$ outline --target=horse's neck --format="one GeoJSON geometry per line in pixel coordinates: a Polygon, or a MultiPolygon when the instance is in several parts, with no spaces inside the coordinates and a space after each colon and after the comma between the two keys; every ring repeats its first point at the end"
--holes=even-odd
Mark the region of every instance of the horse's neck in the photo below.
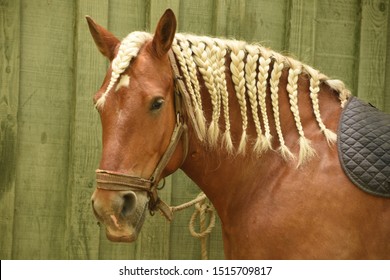
{"type": "MultiPolygon", "coordinates": [[[[271,149],[266,149],[260,153],[254,150],[258,132],[250,108],[250,102],[246,103],[248,108],[247,144],[244,151],[238,152],[243,130],[240,106],[235,93],[232,79],[227,71],[226,79],[229,92],[229,111],[231,135],[234,149],[233,153],[224,147],[223,138],[225,121],[222,116],[219,120],[219,126],[221,130],[217,145],[210,146],[206,141],[201,142],[190,127],[190,147],[188,157],[182,168],[189,176],[209,197],[220,211],[226,208],[226,204],[232,204],[237,194],[246,195],[250,194],[254,189],[263,187],[260,178],[270,177],[269,174],[277,174],[284,169],[296,169],[299,159],[300,148],[299,141],[301,136],[298,132],[292,111],[289,94],[286,89],[288,82],[288,72],[284,70],[280,78],[278,97],[278,106],[281,129],[284,143],[295,159],[283,158],[280,149],[281,145],[276,124],[274,110],[271,95],[270,85],[267,86],[266,107],[270,136],[272,134],[271,149]]],[[[319,127],[312,108],[312,101],[310,97],[309,80],[303,76],[298,79],[299,95],[299,114],[305,137],[310,140],[313,150],[329,148],[327,141],[319,127]]],[[[329,130],[337,131],[338,119],[341,109],[338,95],[326,85],[322,85],[318,94],[321,112],[321,117],[324,124],[329,130]]],[[[212,119],[212,101],[206,88],[202,87],[202,98],[203,108],[208,124],[212,119]]],[[[265,129],[263,121],[260,126],[264,134],[265,129]]],[[[262,182],[273,183],[266,180],[262,182]]],[[[317,151],[318,156],[322,151],[317,151]]],[[[259,116],[263,113],[259,110],[259,116]]]]}

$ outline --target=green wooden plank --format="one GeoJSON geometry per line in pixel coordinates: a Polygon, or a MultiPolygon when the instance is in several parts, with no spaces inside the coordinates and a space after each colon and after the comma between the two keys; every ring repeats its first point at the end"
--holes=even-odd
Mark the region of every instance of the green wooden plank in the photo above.
{"type": "Polygon", "coordinates": [[[288,44],[287,49],[290,54],[297,57],[300,60],[310,65],[314,65],[315,43],[316,26],[315,22],[317,10],[317,1],[292,0],[289,9],[289,21],[287,26],[286,35],[288,39],[288,44]]]}
{"type": "Polygon", "coordinates": [[[244,39],[249,42],[260,42],[269,47],[276,50],[285,50],[286,41],[284,29],[286,25],[286,10],[288,1],[279,0],[270,2],[266,0],[245,0],[245,14],[242,31],[244,39]]]}
{"type": "Polygon", "coordinates": [[[74,7],[72,3],[61,1],[21,1],[21,39],[20,90],[18,118],[18,160],[16,168],[15,218],[14,227],[13,259],[62,259],[67,257],[65,239],[66,221],[66,208],[69,146],[69,131],[70,99],[73,86],[73,15],[74,7]]]}
{"type": "Polygon", "coordinates": [[[147,6],[144,0],[133,0],[129,1],[119,0],[110,0],[109,3],[108,29],[120,39],[126,37],[130,32],[137,31],[145,31],[147,19],[146,18],[146,12],[147,6]]]}
{"type": "Polygon", "coordinates": [[[358,90],[357,92],[358,96],[381,109],[384,109],[385,94],[386,61],[387,41],[387,36],[384,36],[387,32],[388,17],[389,1],[373,0],[370,1],[363,1],[362,8],[362,16],[360,38],[359,72],[358,90]]]}
{"type": "Polygon", "coordinates": [[[92,97],[102,83],[107,67],[107,60],[99,52],[91,36],[84,15],[89,15],[103,26],[107,26],[108,1],[104,0],[96,1],[85,0],[78,2],[76,18],[76,35],[75,72],[75,87],[73,101],[72,136],[70,161],[68,211],[68,233],[69,259],[100,259],[100,239],[105,238],[105,233],[101,234],[91,208],[90,199],[95,187],[95,176],[94,172],[98,165],[101,153],[101,128],[98,114],[93,106],[92,97]]]}
{"type": "Polygon", "coordinates": [[[16,175],[15,173],[17,144],[17,120],[19,93],[19,83],[20,43],[19,39],[20,33],[20,1],[9,0],[0,2],[0,22],[3,23],[0,28],[0,214],[0,233],[0,259],[10,259],[12,255],[13,233],[14,213],[15,183],[16,175]]]}
{"type": "MultiPolygon", "coordinates": [[[[148,23],[145,25],[147,26],[147,30],[152,33],[154,32],[158,22],[161,17],[165,11],[165,10],[169,8],[172,9],[176,16],[178,21],[181,22],[179,19],[180,3],[181,5],[180,0],[150,0],[150,6],[147,12],[148,18],[147,17],[148,23]]],[[[180,23],[178,27],[180,28],[180,23]]]]}
{"type": "MultiPolygon", "coordinates": [[[[384,95],[384,111],[388,113],[390,113],[390,43],[387,43],[386,54],[386,80],[385,78],[386,83],[384,95]]],[[[387,9],[388,19],[387,38],[387,42],[390,42],[390,9],[388,6],[387,9]]]]}
{"type": "Polygon", "coordinates": [[[316,25],[314,66],[322,72],[330,77],[339,79],[345,82],[348,87],[354,92],[356,87],[355,84],[357,74],[358,60],[356,56],[358,49],[356,42],[358,39],[359,22],[360,16],[359,1],[355,0],[350,0],[346,1],[317,1],[316,25]]]}
{"type": "Polygon", "coordinates": [[[243,21],[245,14],[245,5],[246,1],[217,0],[214,3],[214,12],[213,16],[211,20],[212,24],[212,32],[214,36],[219,37],[227,38],[244,39],[241,29],[242,30],[246,29],[244,27],[243,21]]]}
{"type": "Polygon", "coordinates": [[[192,33],[200,35],[212,35],[213,33],[211,21],[212,23],[214,14],[213,12],[213,1],[203,0],[198,1],[182,1],[180,4],[180,11],[179,20],[180,24],[179,28],[180,32],[192,33]]]}

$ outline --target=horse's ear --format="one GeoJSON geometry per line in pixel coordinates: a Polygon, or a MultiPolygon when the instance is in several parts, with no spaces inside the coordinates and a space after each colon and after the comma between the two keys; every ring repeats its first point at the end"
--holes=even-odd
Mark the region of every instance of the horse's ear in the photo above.
{"type": "Polygon", "coordinates": [[[176,18],[172,10],[168,8],[160,19],[156,28],[152,44],[153,50],[157,56],[157,57],[161,57],[167,53],[171,47],[175,34],[177,25],[176,18]]]}
{"type": "Polygon", "coordinates": [[[121,42],[114,35],[104,28],[96,23],[91,17],[87,16],[86,17],[90,31],[91,34],[100,52],[110,60],[113,60],[115,56],[115,50],[116,46],[121,42]]]}

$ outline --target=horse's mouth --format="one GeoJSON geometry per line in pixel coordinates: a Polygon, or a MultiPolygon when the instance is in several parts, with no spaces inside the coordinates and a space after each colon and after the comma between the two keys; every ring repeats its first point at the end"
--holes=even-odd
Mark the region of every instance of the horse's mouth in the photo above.
{"type": "Polygon", "coordinates": [[[108,227],[106,227],[106,235],[107,239],[113,242],[121,242],[130,243],[136,241],[136,240],[138,236],[136,232],[135,231],[127,230],[122,230],[118,231],[112,230],[108,227]]]}
{"type": "Polygon", "coordinates": [[[136,241],[144,222],[148,207],[148,198],[146,194],[142,194],[138,196],[132,192],[123,193],[119,196],[109,197],[99,197],[95,192],[92,198],[92,204],[93,212],[100,225],[105,227],[106,236],[110,241],[117,242],[126,242],[128,243],[136,241]],[[132,200],[129,199],[130,193],[132,200]],[[127,200],[123,198],[127,198],[127,200]]]}
{"type": "Polygon", "coordinates": [[[137,237],[138,237],[138,233],[131,224],[127,223],[129,222],[125,220],[118,220],[116,216],[112,214],[113,215],[107,215],[107,217],[109,221],[105,220],[106,236],[108,240],[115,242],[126,242],[128,243],[136,241],[137,237]]]}

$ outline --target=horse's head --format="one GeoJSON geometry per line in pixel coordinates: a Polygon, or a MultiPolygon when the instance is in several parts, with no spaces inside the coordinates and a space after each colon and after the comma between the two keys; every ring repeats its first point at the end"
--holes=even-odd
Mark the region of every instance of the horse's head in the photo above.
{"type": "Polygon", "coordinates": [[[176,20],[172,11],[168,10],[159,21],[154,36],[144,33],[136,33],[132,35],[134,40],[125,40],[121,42],[113,35],[91,19],[87,18],[90,30],[94,40],[101,53],[109,59],[111,63],[102,86],[94,96],[94,102],[100,114],[103,134],[103,147],[102,156],[97,174],[97,188],[92,197],[92,207],[97,219],[106,226],[107,237],[113,241],[121,241],[130,242],[135,240],[143,223],[147,209],[155,210],[158,199],[156,192],[157,183],[162,178],[175,171],[180,165],[185,156],[182,148],[184,144],[179,141],[171,148],[172,137],[177,127],[177,117],[175,111],[174,79],[168,55],[176,31],[176,20]],[[174,154],[165,160],[164,164],[160,164],[168,148],[174,154]]]}

